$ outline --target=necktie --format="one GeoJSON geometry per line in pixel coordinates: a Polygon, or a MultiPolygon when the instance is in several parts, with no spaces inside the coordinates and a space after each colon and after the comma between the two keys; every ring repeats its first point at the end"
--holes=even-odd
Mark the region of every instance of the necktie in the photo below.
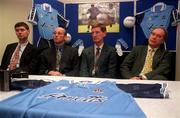
{"type": "Polygon", "coordinates": [[[148,73],[148,72],[152,71],[152,67],[153,57],[154,50],[153,49],[149,49],[146,57],[145,63],[143,69],[141,73],[144,74],[148,73]]]}
{"type": "Polygon", "coordinates": [[[61,52],[58,47],[57,49],[56,47],[56,70],[59,71],[61,58],[61,52]]]}
{"type": "Polygon", "coordinates": [[[98,47],[96,48],[95,57],[94,67],[92,73],[93,77],[98,70],[98,64],[97,64],[100,54],[100,48],[98,47]]]}
{"type": "Polygon", "coordinates": [[[18,45],[10,61],[9,68],[11,70],[17,69],[16,68],[19,61],[20,56],[19,55],[20,49],[20,45],[18,45]]]}
{"type": "Polygon", "coordinates": [[[100,48],[98,46],[96,49],[95,62],[96,64],[100,55],[100,48]]]}

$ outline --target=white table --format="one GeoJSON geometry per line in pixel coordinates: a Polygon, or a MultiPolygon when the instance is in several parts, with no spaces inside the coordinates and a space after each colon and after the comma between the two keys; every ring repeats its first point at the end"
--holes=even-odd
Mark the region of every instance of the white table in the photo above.
{"type": "MultiPolygon", "coordinates": [[[[29,79],[35,79],[40,80],[51,81],[66,80],[83,81],[85,80],[97,82],[106,80],[115,81],[118,83],[153,83],[161,83],[165,82],[168,83],[168,88],[170,96],[170,98],[166,99],[155,99],[139,98],[135,98],[136,101],[140,107],[144,112],[148,118],[180,118],[180,81],[163,81],[145,80],[132,80],[114,79],[107,79],[97,78],[71,77],[66,77],[48,76],[41,76],[31,75],[30,74],[29,79]]],[[[18,93],[19,93],[19,91],[15,91],[5,92],[0,91],[0,100],[3,100],[18,93]]]]}

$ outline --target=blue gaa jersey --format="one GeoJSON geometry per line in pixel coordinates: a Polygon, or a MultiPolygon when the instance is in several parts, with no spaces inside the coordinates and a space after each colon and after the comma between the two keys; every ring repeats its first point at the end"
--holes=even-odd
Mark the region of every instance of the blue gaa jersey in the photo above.
{"type": "Polygon", "coordinates": [[[36,89],[30,90],[26,90],[19,94],[10,98],[0,102],[0,116],[3,116],[3,118],[145,118],[146,116],[136,103],[130,94],[124,92],[115,86],[117,84],[107,81],[102,82],[96,84],[80,82],[76,83],[71,81],[71,82],[64,80],[60,80],[62,81],[52,83],[46,86],[36,89]]]}
{"type": "Polygon", "coordinates": [[[33,8],[33,12],[32,14],[32,10],[28,19],[29,23],[30,22],[38,25],[38,29],[40,36],[41,37],[48,40],[52,39],[54,37],[52,37],[54,29],[59,26],[58,21],[58,15],[59,15],[58,11],[52,8],[51,5],[45,3],[43,4],[35,4],[35,8],[33,8]]]}
{"type": "Polygon", "coordinates": [[[173,9],[173,6],[168,5],[164,5],[166,4],[160,2],[161,4],[158,3],[156,4],[151,8],[146,10],[144,14],[144,17],[141,23],[140,24],[141,27],[146,37],[147,38],[148,38],[153,27],[162,26],[166,27],[167,28],[168,28],[170,21],[171,13],[173,9]]]}

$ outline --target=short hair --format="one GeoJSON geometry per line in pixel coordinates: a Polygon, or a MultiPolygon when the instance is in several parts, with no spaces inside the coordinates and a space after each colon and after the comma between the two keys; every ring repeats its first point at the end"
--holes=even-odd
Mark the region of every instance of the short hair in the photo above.
{"type": "Polygon", "coordinates": [[[67,33],[67,29],[63,27],[59,26],[60,27],[56,27],[53,32],[54,33],[56,32],[54,31],[58,28],[60,28],[64,30],[64,34],[66,37],[67,33]]]}
{"type": "Polygon", "coordinates": [[[106,32],[106,26],[104,24],[98,23],[94,23],[96,24],[93,24],[91,29],[99,27],[100,28],[102,32],[106,32]]]}
{"type": "Polygon", "coordinates": [[[164,32],[164,40],[166,41],[168,36],[168,32],[166,28],[162,26],[157,26],[159,27],[153,27],[151,31],[151,32],[156,29],[162,29],[164,32]]]}
{"type": "Polygon", "coordinates": [[[67,29],[65,27],[61,27],[63,30],[64,28],[64,34],[66,37],[67,33],[67,29]]]}
{"type": "Polygon", "coordinates": [[[67,29],[63,27],[61,28],[63,28],[65,32],[64,33],[65,37],[67,34],[67,29]]]}
{"type": "Polygon", "coordinates": [[[21,27],[22,26],[28,30],[29,30],[29,26],[24,22],[17,22],[14,27],[16,30],[17,27],[21,27]]]}

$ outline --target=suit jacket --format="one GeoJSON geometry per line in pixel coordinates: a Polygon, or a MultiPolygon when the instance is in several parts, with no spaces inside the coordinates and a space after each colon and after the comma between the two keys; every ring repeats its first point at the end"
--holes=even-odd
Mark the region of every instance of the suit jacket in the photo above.
{"type": "MultiPolygon", "coordinates": [[[[102,48],[100,56],[97,62],[98,70],[96,74],[95,73],[95,77],[110,78],[114,78],[116,77],[117,59],[117,54],[114,48],[108,46],[104,44],[103,48],[102,48]]],[[[94,67],[94,55],[95,57],[94,50],[94,46],[90,46],[92,47],[89,47],[84,50],[83,50],[81,62],[80,72],[80,76],[91,77],[92,75],[92,71],[94,67]]]]}
{"type": "MultiPolygon", "coordinates": [[[[69,46],[65,45],[64,44],[62,51],[62,53],[61,58],[59,71],[63,74],[67,75],[68,76],[78,76],[79,74],[79,61],[78,52],[76,48],[73,48],[69,46]]],[[[53,47],[48,49],[47,49],[42,52],[40,56],[40,63],[39,70],[39,74],[46,74],[50,71],[52,70],[56,70],[56,51],[55,47],[53,47]]]]}
{"type": "MultiPolygon", "coordinates": [[[[124,60],[122,64],[121,63],[120,71],[122,78],[128,79],[135,76],[139,76],[139,75],[141,72],[145,62],[145,60],[147,53],[148,46],[135,46],[132,51],[127,56],[124,60]]],[[[155,53],[153,59],[152,67],[152,71],[146,74],[145,74],[148,79],[153,79],[151,78],[158,77],[156,78],[154,79],[167,79],[169,72],[170,74],[171,66],[171,53],[167,51],[163,48],[159,48],[155,53]],[[159,77],[163,77],[161,78],[157,78],[159,77]]]]}
{"type": "MultiPolygon", "coordinates": [[[[35,48],[32,44],[28,43],[22,54],[20,59],[20,63],[19,68],[16,69],[18,70],[31,71],[28,68],[29,64],[30,64],[34,57],[36,57],[37,48],[35,48]]],[[[7,70],[5,69],[7,69],[10,62],[10,60],[12,56],[12,55],[16,48],[18,44],[19,43],[11,43],[13,44],[8,44],[5,50],[2,60],[1,65],[1,69],[7,70]]]]}

